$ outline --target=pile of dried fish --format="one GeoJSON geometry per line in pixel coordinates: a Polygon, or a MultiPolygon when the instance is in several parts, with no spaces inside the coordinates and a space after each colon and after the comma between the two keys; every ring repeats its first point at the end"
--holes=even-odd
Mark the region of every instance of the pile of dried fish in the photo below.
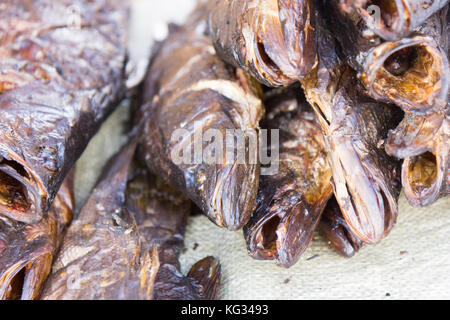
{"type": "Polygon", "coordinates": [[[146,76],[136,94],[128,143],[107,164],[97,184],[79,214],[73,218],[73,166],[101,124],[127,94],[126,49],[128,14],[127,1],[84,0],[75,8],[66,0],[11,1],[0,3],[0,188],[0,299],[218,299],[221,266],[213,256],[202,259],[184,276],[178,263],[188,216],[195,204],[215,225],[235,231],[243,229],[249,255],[256,259],[273,259],[282,267],[291,267],[310,244],[317,228],[339,255],[351,257],[363,246],[381,242],[396,224],[399,198],[402,188],[412,206],[425,206],[450,193],[449,25],[449,1],[401,0],[202,0],[183,25],[170,25],[168,37],[155,45],[146,76]]]}
{"type": "MultiPolygon", "coordinates": [[[[278,266],[292,266],[310,243],[316,225],[340,255],[351,256],[363,245],[377,243],[387,236],[397,220],[399,196],[402,186],[411,205],[427,205],[449,192],[448,101],[449,78],[448,53],[448,6],[446,1],[435,1],[430,7],[423,1],[338,1],[213,0],[202,2],[184,25],[171,27],[169,36],[155,50],[145,83],[141,111],[145,120],[142,152],[149,169],[195,202],[214,223],[234,231],[243,226],[249,254],[256,259],[276,259],[278,266]],[[262,174],[264,163],[255,163],[218,161],[213,164],[185,162],[181,165],[170,158],[173,150],[195,150],[197,139],[202,139],[197,122],[205,128],[250,130],[279,129],[279,145],[259,145],[269,153],[276,148],[279,155],[276,172],[269,175],[262,174]],[[181,127],[186,133],[177,140],[170,133],[181,127]],[[376,14],[367,16],[368,9],[376,14]],[[258,80],[261,89],[251,78],[258,80]]],[[[199,142],[205,149],[213,145],[214,140],[203,139],[199,142]]]]}

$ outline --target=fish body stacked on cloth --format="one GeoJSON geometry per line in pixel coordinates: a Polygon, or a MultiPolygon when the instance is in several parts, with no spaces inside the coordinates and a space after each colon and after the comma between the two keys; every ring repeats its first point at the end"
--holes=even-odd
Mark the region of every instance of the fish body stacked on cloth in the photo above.
{"type": "Polygon", "coordinates": [[[33,224],[25,224],[0,215],[0,299],[19,299],[26,300],[38,298],[45,281],[51,270],[52,264],[63,238],[66,229],[72,219],[74,207],[74,195],[73,184],[74,172],[72,171],[65,179],[48,213],[40,222],[33,224]]]}
{"type": "Polygon", "coordinates": [[[259,84],[241,71],[228,66],[217,56],[207,33],[207,20],[212,2],[202,2],[183,26],[171,26],[168,38],[161,43],[153,56],[144,86],[141,113],[145,123],[142,138],[141,154],[150,170],[194,201],[210,219],[218,225],[233,230],[242,228],[248,221],[257,194],[260,168],[257,148],[251,148],[250,139],[258,137],[258,124],[263,115],[264,111],[260,98],[261,90],[259,84]],[[239,147],[226,144],[224,140],[230,130],[250,137],[243,144],[244,159],[236,157],[229,159],[225,150],[215,150],[216,142],[231,149],[234,153],[240,151],[239,147]],[[180,154],[183,150],[183,159],[176,161],[172,156],[180,154]],[[193,157],[200,148],[200,159],[193,157]],[[210,154],[211,161],[205,161],[205,155],[210,154]],[[204,137],[207,132],[213,133],[213,137],[204,137]],[[182,135],[174,135],[178,130],[182,135]],[[205,151],[212,150],[211,154],[205,151]]]}
{"type": "Polygon", "coordinates": [[[106,166],[100,179],[80,213],[69,228],[41,297],[43,299],[114,299],[214,299],[218,297],[220,274],[220,266],[214,258],[208,257],[200,261],[193,266],[187,276],[183,276],[179,270],[178,256],[182,247],[187,216],[190,211],[190,201],[151,175],[147,171],[135,158],[136,140],[132,139],[106,166]]]}
{"type": "Polygon", "coordinates": [[[267,110],[266,118],[262,123],[262,129],[279,130],[279,145],[268,145],[266,149],[279,148],[279,157],[278,172],[272,175],[264,175],[260,177],[259,191],[256,203],[256,209],[244,230],[249,253],[253,257],[259,259],[276,259],[279,266],[288,267],[293,265],[310,244],[313,232],[318,224],[323,210],[332,193],[331,179],[332,173],[327,161],[327,156],[322,131],[313,111],[302,94],[300,86],[293,86],[263,100],[267,110]]]}
{"type": "Polygon", "coordinates": [[[316,22],[315,1],[311,0],[215,0],[210,19],[210,29],[212,39],[219,56],[227,62],[248,72],[259,81],[268,86],[280,86],[294,83],[308,74],[316,62],[316,37],[315,28],[316,22]]]}
{"type": "Polygon", "coordinates": [[[391,128],[395,127],[402,118],[396,107],[376,101],[365,95],[354,71],[344,62],[338,56],[334,38],[323,24],[317,29],[320,35],[318,47],[319,61],[316,70],[301,82],[309,102],[315,111],[323,130],[329,161],[333,174],[334,193],[349,227],[355,236],[367,243],[377,243],[388,234],[396,220],[398,212],[397,203],[401,188],[400,177],[400,161],[386,154],[383,142],[391,128]]]}
{"type": "Polygon", "coordinates": [[[126,34],[128,18],[127,1],[81,0],[75,6],[72,1],[61,0],[13,1],[7,0],[0,3],[0,108],[1,112],[0,131],[0,214],[24,223],[34,223],[40,221],[50,206],[64,179],[104,120],[114,109],[125,93],[126,34]]]}

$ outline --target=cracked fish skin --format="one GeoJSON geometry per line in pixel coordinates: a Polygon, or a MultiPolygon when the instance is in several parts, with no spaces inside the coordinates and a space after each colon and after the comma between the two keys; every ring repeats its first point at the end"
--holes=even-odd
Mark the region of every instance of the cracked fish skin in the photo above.
{"type": "Polygon", "coordinates": [[[357,71],[369,93],[374,98],[387,103],[391,102],[396,104],[406,112],[410,112],[419,115],[428,115],[446,108],[449,88],[450,74],[447,53],[445,49],[446,34],[444,30],[445,8],[431,16],[408,37],[393,41],[384,41],[365,27],[359,14],[349,14],[340,8],[337,0],[326,2],[330,4],[325,8],[327,22],[331,24],[332,28],[341,31],[335,33],[341,45],[343,52],[342,56],[346,58],[351,66],[357,71]]]}
{"type": "Polygon", "coordinates": [[[4,300],[17,299],[26,300],[37,299],[45,280],[50,272],[52,263],[63,237],[66,228],[72,219],[74,206],[73,181],[73,169],[63,183],[46,217],[36,224],[26,224],[12,220],[6,217],[0,217],[0,299],[4,300]]]}
{"type": "Polygon", "coordinates": [[[333,191],[330,181],[332,174],[331,169],[328,164],[322,132],[313,111],[306,101],[299,86],[294,86],[270,98],[263,100],[267,110],[267,115],[262,125],[263,129],[280,129],[280,155],[279,170],[276,174],[261,176],[255,211],[244,229],[249,255],[257,259],[276,259],[277,265],[284,267],[289,267],[296,263],[301,255],[311,242],[313,232],[319,221],[324,208],[333,191]]]}
{"type": "MultiPolygon", "coordinates": [[[[259,160],[250,163],[249,158],[258,156],[245,146],[245,162],[240,164],[236,159],[227,164],[225,156],[219,160],[216,154],[216,163],[209,164],[201,159],[197,162],[182,161],[178,163],[172,159],[172,153],[181,148],[194,150],[196,142],[194,135],[204,133],[211,129],[217,130],[226,138],[226,130],[237,130],[257,134],[259,120],[262,118],[264,111],[260,97],[261,90],[258,83],[239,70],[229,67],[217,57],[209,37],[205,34],[208,14],[207,5],[201,4],[182,26],[172,26],[170,34],[153,56],[145,83],[141,109],[142,117],[146,121],[142,138],[142,156],[151,172],[160,177],[170,185],[181,191],[188,197],[217,225],[233,230],[240,229],[247,223],[257,194],[259,177],[259,160]],[[173,133],[178,129],[183,129],[188,131],[181,141],[174,138],[173,133]],[[201,131],[195,125],[201,125],[201,131]]],[[[208,150],[212,144],[208,141],[200,142],[202,150],[208,150]]]]}
{"type": "Polygon", "coordinates": [[[73,8],[73,2],[64,0],[53,1],[47,0],[28,1],[24,0],[8,0],[1,3],[0,18],[0,106],[1,114],[0,135],[0,214],[21,222],[35,223],[41,220],[50,206],[65,177],[82,153],[92,136],[96,133],[102,122],[113,110],[125,93],[126,29],[128,14],[126,2],[97,0],[93,1],[82,0],[76,3],[80,11],[80,25],[68,26],[73,8]]]}
{"type": "Polygon", "coordinates": [[[353,235],[347,223],[342,215],[341,210],[334,196],[327,204],[318,225],[318,229],[320,233],[327,241],[332,248],[340,255],[346,258],[350,258],[354,256],[364,244],[360,239],[353,235]]]}
{"type": "Polygon", "coordinates": [[[79,215],[70,226],[41,297],[46,300],[75,299],[98,300],[110,299],[114,300],[125,299],[162,299],[166,297],[176,299],[211,299],[217,296],[220,267],[215,259],[209,257],[196,264],[186,279],[179,271],[177,257],[183,242],[185,223],[190,210],[190,202],[149,175],[134,158],[137,140],[133,140],[108,162],[97,185],[79,215]]]}
{"type": "Polygon", "coordinates": [[[328,159],[333,172],[333,181],[334,193],[344,216],[352,232],[362,241],[372,244],[377,243],[388,234],[396,220],[398,212],[397,202],[401,187],[400,178],[400,161],[386,154],[383,143],[389,129],[394,128],[400,121],[401,117],[396,107],[375,101],[364,94],[355,72],[347,65],[340,60],[336,53],[335,40],[326,30],[324,26],[319,31],[321,35],[319,45],[319,62],[316,71],[301,82],[308,100],[315,110],[323,131],[328,154],[328,159]]]}
{"type": "Polygon", "coordinates": [[[361,0],[356,1],[340,0],[340,5],[343,10],[349,14],[357,12],[361,17],[376,34],[386,40],[393,41],[399,40],[409,35],[417,28],[421,26],[427,19],[448,4],[448,0],[383,0],[379,1],[361,0]],[[373,24],[373,13],[369,12],[371,5],[376,5],[380,10],[380,19],[373,24]]]}
{"type": "Polygon", "coordinates": [[[290,84],[304,77],[310,72],[316,61],[316,39],[315,28],[316,22],[315,1],[309,0],[214,0],[215,5],[212,10],[210,18],[210,29],[213,42],[219,56],[227,62],[248,72],[260,82],[268,86],[282,86],[290,84]]]}

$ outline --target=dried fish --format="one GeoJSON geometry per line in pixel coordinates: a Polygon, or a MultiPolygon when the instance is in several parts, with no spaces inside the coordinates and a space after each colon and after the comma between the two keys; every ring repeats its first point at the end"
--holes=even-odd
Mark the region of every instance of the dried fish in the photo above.
{"type": "MultiPolygon", "coordinates": [[[[386,151],[395,157],[404,159],[402,171],[402,183],[405,189],[405,195],[412,206],[423,206],[428,205],[449,193],[450,178],[449,159],[449,116],[450,108],[448,104],[446,108],[423,116],[412,113],[406,113],[404,119],[396,129],[390,132],[386,144],[386,151]]],[[[448,39],[449,31],[448,8],[432,18],[440,18],[442,25],[434,31],[442,35],[441,47],[445,51],[449,51],[449,43],[448,39]]],[[[430,18],[428,24],[440,25],[430,18]]],[[[430,26],[425,25],[422,27],[430,29],[430,26]]]]}
{"type": "Polygon", "coordinates": [[[405,195],[411,205],[416,206],[425,206],[450,193],[450,152],[449,148],[450,142],[450,115],[446,115],[441,113],[437,113],[427,117],[417,117],[413,115],[407,114],[401,124],[394,130],[390,134],[386,144],[386,149],[388,153],[399,158],[404,158],[402,169],[402,183],[405,190],[405,195]]]}
{"type": "Polygon", "coordinates": [[[385,237],[395,223],[398,211],[397,202],[401,187],[400,180],[400,161],[388,156],[385,152],[383,142],[387,135],[389,129],[394,128],[399,122],[401,117],[395,107],[375,101],[364,94],[360,84],[356,78],[355,72],[342,62],[336,54],[335,40],[323,25],[319,30],[320,34],[319,51],[319,63],[316,71],[302,81],[305,92],[319,119],[325,138],[329,161],[333,173],[334,193],[351,231],[361,240],[367,243],[376,243],[385,237]]]}
{"type": "Polygon", "coordinates": [[[28,300],[37,298],[47,277],[51,270],[52,263],[63,237],[65,230],[72,218],[74,207],[73,182],[73,169],[63,183],[47,215],[37,224],[26,224],[12,220],[6,217],[0,217],[0,299],[17,299],[28,300]]]}
{"type": "Polygon", "coordinates": [[[305,76],[310,72],[316,61],[316,43],[315,26],[316,22],[315,1],[311,0],[216,0],[210,17],[211,34],[213,42],[219,56],[236,67],[242,68],[262,83],[268,86],[278,86],[290,84],[305,76]]]}
{"type": "Polygon", "coordinates": [[[74,5],[72,1],[39,0],[35,1],[19,0],[2,1],[0,13],[0,105],[1,114],[0,131],[0,214],[24,223],[35,223],[40,221],[50,206],[65,177],[69,172],[102,122],[113,110],[125,92],[126,30],[128,15],[126,2],[99,0],[91,1],[83,0],[74,5]]]}
{"type": "Polygon", "coordinates": [[[327,157],[321,128],[316,119],[313,111],[306,101],[299,86],[295,86],[264,101],[268,113],[262,127],[266,129],[280,129],[279,162],[279,169],[276,174],[261,176],[255,211],[244,229],[244,233],[247,243],[249,254],[256,259],[276,259],[279,266],[288,267],[293,265],[311,242],[312,234],[320,219],[323,210],[332,193],[332,187],[330,182],[332,173],[327,161],[327,157]]]}
{"type": "Polygon", "coordinates": [[[183,243],[184,232],[187,216],[190,210],[190,203],[178,193],[149,175],[138,161],[133,161],[136,145],[134,139],[108,163],[97,185],[77,218],[72,224],[69,229],[42,295],[41,299],[188,299],[217,299],[220,274],[220,266],[214,258],[208,257],[193,266],[187,277],[181,275],[177,258],[183,243]]]}
{"type": "Polygon", "coordinates": [[[405,111],[425,115],[441,111],[447,106],[450,75],[446,46],[447,36],[445,30],[447,15],[445,9],[432,16],[409,37],[394,41],[383,42],[379,37],[367,30],[359,15],[346,14],[339,5],[337,0],[333,0],[326,8],[327,20],[333,28],[342,31],[334,33],[341,43],[342,51],[342,56],[348,57],[348,61],[358,72],[370,95],[375,99],[395,103],[405,111]]]}
{"type": "Polygon", "coordinates": [[[318,226],[319,231],[325,238],[333,249],[340,255],[347,258],[354,256],[364,244],[361,240],[356,237],[351,231],[341,212],[341,210],[334,196],[327,204],[318,226]]]}
{"type": "Polygon", "coordinates": [[[225,145],[224,139],[230,129],[249,135],[249,139],[257,137],[258,124],[264,112],[260,98],[261,90],[258,83],[239,70],[235,70],[226,65],[216,55],[210,39],[205,33],[207,24],[208,6],[202,3],[183,26],[172,26],[170,34],[157,51],[152,59],[144,87],[142,116],[137,117],[146,120],[142,141],[142,156],[152,172],[189,197],[216,224],[232,230],[240,229],[247,223],[257,194],[260,167],[256,151],[249,147],[247,140],[243,146],[225,146],[232,149],[233,153],[244,150],[244,161],[239,161],[238,157],[227,159],[227,152],[217,146],[217,142],[225,145]],[[209,161],[205,161],[207,150],[211,150],[209,161]],[[177,156],[183,152],[182,159],[174,159],[173,154],[177,156]],[[206,138],[206,132],[213,132],[213,137],[206,138]],[[196,150],[200,150],[199,158],[196,150]]]}

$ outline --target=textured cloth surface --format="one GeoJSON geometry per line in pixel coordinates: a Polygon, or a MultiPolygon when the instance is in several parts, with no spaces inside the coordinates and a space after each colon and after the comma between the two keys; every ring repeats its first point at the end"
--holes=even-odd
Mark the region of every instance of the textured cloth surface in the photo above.
{"type": "MultiPolygon", "coordinates": [[[[400,212],[398,222],[388,237],[379,245],[364,247],[352,259],[344,259],[337,255],[319,235],[315,235],[312,245],[303,255],[298,263],[290,269],[279,268],[271,261],[258,261],[248,257],[242,231],[232,232],[216,227],[205,216],[196,216],[189,219],[185,242],[186,250],[181,256],[182,271],[186,273],[194,262],[208,255],[214,255],[221,261],[223,273],[221,292],[221,298],[228,299],[450,299],[450,197],[445,198],[426,208],[411,208],[402,194],[400,201],[400,212]]],[[[133,10],[130,42],[131,56],[137,60],[147,57],[153,38],[161,39],[165,36],[168,22],[181,22],[194,5],[196,0],[173,0],[167,1],[145,0],[135,0],[133,4],[133,10]]],[[[128,104],[124,103],[103,126],[77,164],[76,195],[78,209],[82,205],[94,184],[105,162],[126,140],[123,133],[128,113],[128,104]]]]}

